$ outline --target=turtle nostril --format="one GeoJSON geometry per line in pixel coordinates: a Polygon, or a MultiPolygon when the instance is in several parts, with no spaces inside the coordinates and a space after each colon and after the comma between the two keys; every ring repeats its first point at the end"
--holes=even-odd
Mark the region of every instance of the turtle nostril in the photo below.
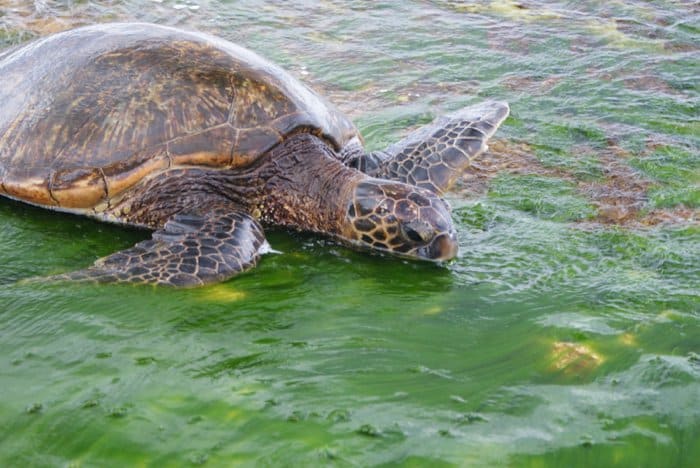
{"type": "Polygon", "coordinates": [[[438,236],[429,244],[417,249],[417,257],[427,259],[438,261],[445,261],[454,258],[458,252],[458,242],[454,233],[445,233],[438,236]]]}
{"type": "Polygon", "coordinates": [[[444,234],[438,237],[434,242],[435,258],[444,260],[448,260],[453,258],[457,255],[458,249],[458,243],[457,239],[455,235],[444,234]]]}

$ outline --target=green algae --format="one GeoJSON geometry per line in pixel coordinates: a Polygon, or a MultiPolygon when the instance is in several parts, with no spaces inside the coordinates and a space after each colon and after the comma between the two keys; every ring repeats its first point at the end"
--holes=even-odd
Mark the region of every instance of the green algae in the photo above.
{"type": "Polygon", "coordinates": [[[489,197],[496,203],[515,208],[540,218],[563,222],[579,220],[590,218],[595,215],[595,209],[586,199],[578,195],[574,185],[561,179],[536,176],[524,176],[502,175],[493,180],[490,187],[489,197]]]}
{"type": "Polygon", "coordinates": [[[631,161],[632,165],[641,171],[657,184],[649,191],[650,205],[655,208],[672,207],[682,205],[691,208],[700,208],[700,159],[697,154],[688,149],[672,146],[664,146],[657,149],[650,154],[640,158],[636,158],[631,161]]]}

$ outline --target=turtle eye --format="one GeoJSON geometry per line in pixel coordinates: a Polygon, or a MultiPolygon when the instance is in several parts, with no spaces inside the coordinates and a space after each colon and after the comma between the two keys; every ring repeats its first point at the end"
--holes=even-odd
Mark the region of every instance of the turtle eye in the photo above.
{"type": "Polygon", "coordinates": [[[407,237],[413,241],[416,242],[421,242],[422,240],[420,234],[416,231],[410,228],[406,228],[404,231],[407,237]]]}
{"type": "Polygon", "coordinates": [[[405,237],[416,243],[423,243],[429,241],[432,237],[433,231],[428,224],[419,220],[416,220],[401,224],[402,231],[405,237]]]}

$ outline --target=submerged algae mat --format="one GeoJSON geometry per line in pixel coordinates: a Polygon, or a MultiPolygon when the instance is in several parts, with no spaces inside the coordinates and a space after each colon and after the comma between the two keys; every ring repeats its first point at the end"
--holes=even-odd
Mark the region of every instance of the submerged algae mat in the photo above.
{"type": "Polygon", "coordinates": [[[54,31],[98,21],[141,20],[208,30],[247,46],[271,58],[325,94],[358,123],[371,149],[381,148],[438,114],[487,98],[507,99],[513,111],[491,146],[450,197],[461,243],[460,258],[444,267],[355,253],[316,236],[274,231],[269,240],[282,254],[266,256],[256,270],[224,284],[188,291],[144,287],[21,283],[21,279],[71,270],[149,236],[145,233],[36,209],[4,200],[0,204],[0,392],[0,466],[234,465],[583,466],[693,466],[700,457],[700,205],[699,32],[700,9],[689,1],[543,2],[483,1],[357,2],[105,1],[84,2],[0,0],[0,46],[11,46],[54,31]]]}

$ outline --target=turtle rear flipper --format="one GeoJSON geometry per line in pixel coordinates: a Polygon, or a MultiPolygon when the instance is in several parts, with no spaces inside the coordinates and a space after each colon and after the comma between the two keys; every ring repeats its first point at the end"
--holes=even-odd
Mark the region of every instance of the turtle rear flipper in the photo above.
{"type": "Polygon", "coordinates": [[[486,143],[509,114],[509,108],[506,103],[495,101],[488,101],[438,118],[430,124],[418,129],[399,142],[388,147],[386,151],[371,153],[363,156],[355,163],[360,170],[376,177],[400,181],[431,190],[439,194],[448,190],[469,165],[471,160],[487,149],[486,143]]]}
{"type": "Polygon", "coordinates": [[[53,279],[104,282],[122,282],[159,284],[180,287],[192,287],[224,280],[253,267],[268,245],[260,224],[247,212],[217,209],[202,215],[183,213],[175,215],[159,230],[153,233],[152,239],[141,242],[130,248],[99,259],[89,268],[53,277],[53,279]]]}

